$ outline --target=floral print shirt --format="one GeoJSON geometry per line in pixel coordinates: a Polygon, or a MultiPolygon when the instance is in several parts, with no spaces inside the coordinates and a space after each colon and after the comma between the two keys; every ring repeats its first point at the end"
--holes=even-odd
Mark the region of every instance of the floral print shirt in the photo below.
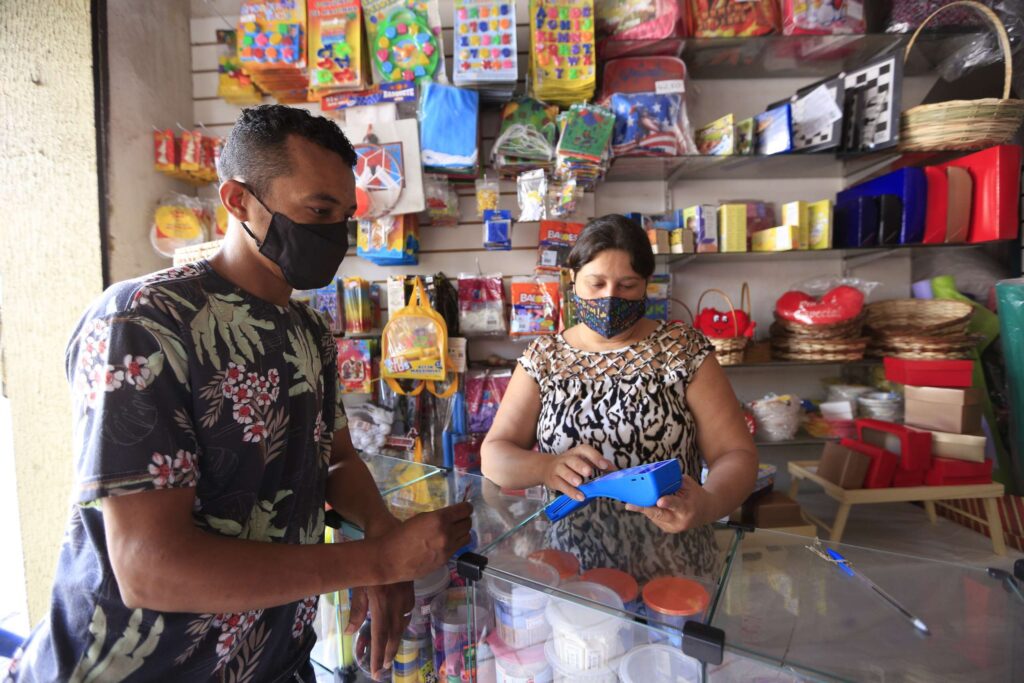
{"type": "Polygon", "coordinates": [[[348,425],[337,388],[335,343],[324,320],[303,303],[279,307],[237,289],[203,261],[112,286],[85,315],[69,344],[66,361],[73,397],[77,476],[70,522],[62,545],[50,612],[14,659],[9,674],[14,681],[293,681],[297,670],[308,666],[318,599],[315,595],[294,604],[233,614],[164,613],[124,606],[106,548],[102,498],[160,489],[194,487],[193,523],[209,533],[264,542],[297,544],[322,542],[325,492],[333,431],[348,425]]]}

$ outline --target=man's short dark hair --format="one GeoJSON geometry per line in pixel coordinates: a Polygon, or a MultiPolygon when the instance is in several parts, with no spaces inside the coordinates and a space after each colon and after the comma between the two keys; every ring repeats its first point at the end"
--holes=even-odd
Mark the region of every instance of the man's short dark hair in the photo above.
{"type": "Polygon", "coordinates": [[[336,123],[322,116],[314,116],[308,110],[275,104],[257,106],[244,109],[228,136],[218,162],[218,173],[221,181],[241,178],[261,197],[265,194],[272,179],[290,174],[291,168],[286,142],[288,135],[297,135],[336,153],[350,166],[355,166],[357,158],[353,147],[336,123]]]}

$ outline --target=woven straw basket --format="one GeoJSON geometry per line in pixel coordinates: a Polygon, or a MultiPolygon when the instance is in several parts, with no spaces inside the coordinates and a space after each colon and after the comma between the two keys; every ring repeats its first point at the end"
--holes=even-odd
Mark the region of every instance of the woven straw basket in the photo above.
{"type": "Polygon", "coordinates": [[[1012,76],[1012,57],[1008,35],[999,17],[988,7],[970,0],[961,0],[942,7],[927,18],[917,29],[906,47],[904,58],[905,63],[919,35],[926,25],[941,12],[957,6],[969,7],[983,14],[995,30],[1004,59],[1004,84],[1002,98],[987,98],[975,100],[956,100],[913,107],[902,114],[900,148],[905,151],[934,151],[975,150],[990,146],[1009,142],[1019,128],[1024,117],[1024,100],[1009,98],[1012,76]]]}
{"type": "MultiPolygon", "coordinates": [[[[711,292],[717,293],[723,297],[728,305],[733,319],[736,332],[736,336],[723,338],[707,338],[714,345],[717,359],[720,365],[724,366],[741,364],[744,359],[744,354],[750,339],[741,335],[735,315],[735,309],[730,297],[722,290],[713,288],[704,291],[698,300],[696,308],[699,316],[701,310],[701,306],[704,296],[711,292]]],[[[751,311],[749,287],[747,283],[743,283],[741,291],[741,309],[750,316],[751,311]]]]}
{"type": "Polygon", "coordinates": [[[973,307],[967,303],[949,300],[895,299],[868,304],[866,308],[866,325],[875,335],[912,335],[945,336],[964,334],[973,314],[973,307]]]}

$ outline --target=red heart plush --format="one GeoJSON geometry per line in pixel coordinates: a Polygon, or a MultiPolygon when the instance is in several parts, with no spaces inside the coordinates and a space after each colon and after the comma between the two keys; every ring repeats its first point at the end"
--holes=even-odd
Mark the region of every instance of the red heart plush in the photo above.
{"type": "Polygon", "coordinates": [[[729,338],[738,336],[753,337],[756,323],[751,320],[744,310],[735,311],[735,322],[732,313],[727,311],[723,312],[712,308],[706,308],[701,310],[694,323],[694,327],[710,338],[729,338]]]}
{"type": "Polygon", "coordinates": [[[853,287],[842,285],[831,290],[821,297],[816,298],[800,291],[788,291],[776,301],[776,314],[785,320],[811,325],[826,325],[840,323],[857,317],[863,309],[864,295],[861,291],[853,287]]]}

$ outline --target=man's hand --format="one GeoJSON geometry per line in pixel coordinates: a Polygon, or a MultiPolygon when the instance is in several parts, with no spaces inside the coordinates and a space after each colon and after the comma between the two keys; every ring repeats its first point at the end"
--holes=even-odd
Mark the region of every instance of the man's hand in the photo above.
{"type": "Polygon", "coordinates": [[[469,503],[461,503],[437,511],[419,514],[400,524],[376,540],[379,545],[379,563],[389,582],[404,582],[411,581],[426,575],[442,566],[461,548],[469,544],[473,509],[469,503]]]}
{"type": "Polygon", "coordinates": [[[660,498],[657,502],[656,507],[644,508],[629,504],[625,505],[627,510],[643,514],[665,533],[678,533],[714,522],[712,495],[708,493],[688,475],[684,475],[682,487],[674,494],[660,498]]]}
{"type": "Polygon", "coordinates": [[[415,603],[414,588],[411,582],[353,590],[349,623],[345,634],[350,635],[358,629],[365,619],[368,611],[371,616],[371,647],[370,668],[371,674],[375,680],[380,680],[382,672],[391,668],[403,635],[408,626],[415,603]]]}

